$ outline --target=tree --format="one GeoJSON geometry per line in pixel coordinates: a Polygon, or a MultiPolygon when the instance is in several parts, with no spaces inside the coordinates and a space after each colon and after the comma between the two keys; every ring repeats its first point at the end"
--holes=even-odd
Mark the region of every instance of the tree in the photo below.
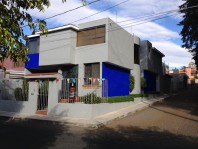
{"type": "Polygon", "coordinates": [[[183,14],[183,20],[178,24],[182,26],[183,26],[182,30],[180,33],[180,34],[182,37],[183,45],[181,46],[189,50],[190,53],[192,53],[194,59],[197,66],[198,68],[198,18],[198,1],[196,0],[183,0],[186,2],[180,6],[179,6],[181,14],[182,12],[183,14]]]}
{"type": "MultiPolygon", "coordinates": [[[[20,61],[24,61],[24,63],[27,59],[28,46],[26,46],[25,41],[27,38],[24,33],[24,28],[29,27],[31,31],[32,29],[32,34],[34,34],[36,30],[40,30],[43,34],[47,32],[47,25],[45,21],[39,19],[35,20],[34,21],[32,17],[27,11],[31,9],[37,9],[40,11],[44,12],[44,6],[50,7],[50,0],[0,0],[0,53],[0,60],[1,62],[4,58],[9,57],[15,62],[20,61]]],[[[67,0],[62,0],[63,4],[67,0]]],[[[82,0],[83,2],[84,4],[84,0],[82,0]]]]}

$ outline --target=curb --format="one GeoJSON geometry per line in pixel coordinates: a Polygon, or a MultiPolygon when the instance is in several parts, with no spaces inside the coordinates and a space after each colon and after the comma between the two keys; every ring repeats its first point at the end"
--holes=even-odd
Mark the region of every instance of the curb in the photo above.
{"type": "Polygon", "coordinates": [[[90,128],[96,128],[96,129],[113,122],[114,121],[121,119],[128,116],[145,109],[146,108],[150,106],[156,102],[161,102],[166,97],[159,97],[159,98],[147,99],[141,99],[140,102],[138,102],[130,106],[120,109],[119,110],[104,114],[104,115],[99,116],[92,119],[75,118],[59,117],[54,117],[35,115],[31,115],[23,113],[24,114],[17,114],[13,112],[10,112],[0,111],[0,116],[10,117],[14,119],[16,118],[21,119],[28,119],[43,120],[48,121],[59,122],[68,125],[83,127],[90,128]]]}

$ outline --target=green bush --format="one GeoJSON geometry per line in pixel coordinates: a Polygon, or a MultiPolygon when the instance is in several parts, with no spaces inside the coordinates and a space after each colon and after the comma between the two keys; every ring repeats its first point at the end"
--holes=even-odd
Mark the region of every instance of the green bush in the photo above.
{"type": "Polygon", "coordinates": [[[147,82],[146,81],[142,76],[141,81],[141,89],[143,89],[147,86],[147,82]]]}
{"type": "Polygon", "coordinates": [[[22,87],[19,87],[15,88],[14,93],[15,99],[18,101],[28,101],[28,94],[29,88],[29,84],[27,80],[23,80],[23,82],[22,87]]]}
{"type": "Polygon", "coordinates": [[[22,88],[18,87],[19,88],[15,88],[14,93],[15,98],[17,101],[21,101],[22,99],[22,88]]]}
{"type": "Polygon", "coordinates": [[[130,87],[130,92],[132,92],[134,88],[135,82],[134,76],[130,74],[130,85],[129,89],[130,87]]]}
{"type": "Polygon", "coordinates": [[[86,104],[97,104],[102,102],[102,98],[97,96],[95,93],[90,93],[84,96],[78,97],[80,98],[78,99],[86,104]]]}
{"type": "Polygon", "coordinates": [[[108,99],[108,103],[114,103],[121,102],[125,102],[134,101],[134,97],[132,96],[116,96],[112,97],[109,97],[108,99]]]}

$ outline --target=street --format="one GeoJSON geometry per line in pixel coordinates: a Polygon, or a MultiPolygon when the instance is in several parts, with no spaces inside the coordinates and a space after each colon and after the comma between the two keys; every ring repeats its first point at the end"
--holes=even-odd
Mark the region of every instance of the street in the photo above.
{"type": "Polygon", "coordinates": [[[25,119],[13,119],[5,117],[0,117],[0,149],[11,149],[15,148],[20,149],[62,149],[66,148],[71,149],[79,148],[88,149],[110,149],[121,148],[123,149],[128,148],[141,149],[146,148],[159,149],[166,149],[170,148],[179,149],[198,149],[198,88],[195,89],[189,89],[185,91],[181,91],[179,94],[168,97],[162,102],[158,102],[151,106],[141,111],[111,123],[103,127],[98,129],[84,128],[72,126],[55,122],[42,121],[25,119]]]}

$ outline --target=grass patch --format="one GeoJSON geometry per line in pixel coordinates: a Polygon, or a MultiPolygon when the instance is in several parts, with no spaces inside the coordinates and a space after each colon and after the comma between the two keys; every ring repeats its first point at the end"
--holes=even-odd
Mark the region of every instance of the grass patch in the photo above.
{"type": "Polygon", "coordinates": [[[125,102],[134,101],[134,97],[130,96],[117,96],[113,97],[109,97],[108,99],[108,103],[114,103],[121,102],[125,102]]]}

